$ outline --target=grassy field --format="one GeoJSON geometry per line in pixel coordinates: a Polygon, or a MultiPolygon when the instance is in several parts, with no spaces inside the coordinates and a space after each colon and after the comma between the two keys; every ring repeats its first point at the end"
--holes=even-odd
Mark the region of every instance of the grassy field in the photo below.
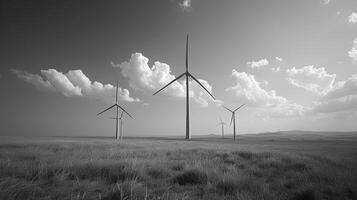
{"type": "Polygon", "coordinates": [[[357,199],[357,133],[341,134],[327,134],[277,133],[273,134],[239,136],[236,143],[229,139],[220,139],[212,137],[198,138],[188,141],[171,138],[128,138],[123,141],[116,141],[110,138],[14,137],[0,136],[0,199],[104,199],[108,200],[121,199],[135,200],[136,199],[240,199],[244,200],[257,199],[286,199],[297,200],[330,199],[357,199]]]}

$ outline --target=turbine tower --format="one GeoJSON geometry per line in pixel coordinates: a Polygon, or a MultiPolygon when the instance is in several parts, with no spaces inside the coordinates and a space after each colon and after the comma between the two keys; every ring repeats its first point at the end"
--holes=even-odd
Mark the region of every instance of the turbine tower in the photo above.
{"type": "Polygon", "coordinates": [[[118,120],[120,119],[121,123],[121,127],[122,125],[122,116],[124,111],[129,117],[133,118],[127,111],[118,104],[118,82],[117,80],[116,91],[116,99],[115,104],[106,109],[101,112],[97,114],[97,116],[109,110],[114,107],[116,107],[116,117],[113,119],[116,119],[116,137],[117,141],[119,139],[118,130],[118,120]],[[119,108],[122,112],[121,116],[119,119],[119,108]]]}
{"type": "Polygon", "coordinates": [[[216,126],[221,125],[222,133],[222,138],[224,138],[224,126],[227,124],[223,122],[221,118],[218,119],[220,119],[220,123],[216,124],[218,125],[216,126]]]}
{"type": "Polygon", "coordinates": [[[154,95],[158,93],[167,87],[171,84],[179,79],[184,76],[185,76],[186,80],[186,139],[191,139],[190,128],[190,123],[189,100],[189,77],[190,77],[202,87],[211,97],[215,100],[214,96],[195,78],[189,71],[188,52],[189,52],[188,39],[188,35],[187,33],[186,48],[186,71],[170,82],[163,87],[159,90],[152,95],[154,95]]]}
{"type": "Polygon", "coordinates": [[[228,110],[228,111],[232,113],[230,125],[231,127],[232,123],[233,121],[233,127],[234,139],[235,142],[236,138],[236,129],[235,112],[244,106],[246,104],[242,104],[241,106],[237,108],[233,111],[230,109],[224,106],[223,107],[228,110]]]}

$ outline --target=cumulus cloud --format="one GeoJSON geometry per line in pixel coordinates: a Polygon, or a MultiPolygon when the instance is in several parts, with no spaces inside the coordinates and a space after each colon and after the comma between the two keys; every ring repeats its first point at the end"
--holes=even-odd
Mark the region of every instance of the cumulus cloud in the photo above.
{"type": "MultiPolygon", "coordinates": [[[[121,64],[114,64],[112,61],[112,67],[121,69],[121,74],[125,77],[129,79],[129,86],[135,89],[143,91],[154,92],[161,88],[171,81],[177,77],[171,74],[170,65],[156,61],[152,67],[150,68],[148,64],[149,59],[140,53],[133,53],[129,61],[122,62],[121,64]]],[[[197,103],[202,106],[207,106],[210,98],[206,93],[198,84],[193,81],[189,81],[190,93],[190,97],[197,103]]],[[[162,92],[170,96],[179,97],[185,97],[186,85],[183,80],[181,81],[176,81],[166,88],[162,92]]],[[[210,86],[208,82],[202,79],[198,79],[207,89],[208,91],[212,92],[212,86],[210,86]]]]}
{"type": "Polygon", "coordinates": [[[260,108],[262,112],[272,117],[295,116],[300,116],[308,110],[306,107],[291,102],[284,97],[277,95],[275,90],[271,90],[267,91],[262,87],[262,83],[257,81],[255,78],[255,76],[244,72],[239,72],[233,69],[232,75],[235,79],[235,85],[227,88],[226,91],[232,94],[236,97],[239,102],[245,103],[250,106],[260,108]]]}
{"type": "Polygon", "coordinates": [[[326,94],[332,87],[336,77],[336,74],[328,74],[325,69],[326,68],[320,67],[322,68],[316,68],[312,65],[308,66],[306,66],[298,69],[294,67],[292,69],[288,69],[286,70],[288,77],[287,79],[289,83],[297,87],[302,88],[308,91],[313,92],[320,95],[326,94]]]}
{"type": "Polygon", "coordinates": [[[283,58],[277,57],[275,57],[275,60],[278,62],[282,62],[283,60],[283,58]]]}
{"type": "Polygon", "coordinates": [[[61,72],[56,71],[58,70],[53,69],[49,69],[47,70],[41,70],[41,74],[46,77],[46,78],[48,81],[56,90],[57,91],[61,92],[64,96],[82,96],[81,89],[80,87],[73,85],[71,81],[67,78],[68,77],[61,72]]]}
{"type": "Polygon", "coordinates": [[[349,51],[348,52],[349,58],[350,56],[353,60],[353,61],[357,62],[357,39],[356,37],[353,41],[353,46],[351,50],[349,51]]]}
{"type": "Polygon", "coordinates": [[[235,85],[232,86],[227,88],[226,91],[233,94],[237,97],[243,102],[246,102],[252,105],[260,106],[261,105],[270,105],[282,103],[286,103],[287,101],[284,97],[278,96],[276,94],[275,90],[266,91],[266,90],[261,87],[261,83],[257,81],[256,80],[254,75],[248,74],[244,72],[239,72],[235,70],[232,70],[232,75],[235,79],[235,85]]]}
{"type": "Polygon", "coordinates": [[[247,65],[251,65],[249,66],[254,69],[255,68],[259,68],[265,66],[269,64],[269,61],[266,59],[262,59],[258,61],[255,61],[247,62],[247,65]]]}
{"type": "Polygon", "coordinates": [[[38,90],[43,91],[50,91],[54,92],[55,90],[55,89],[51,84],[49,81],[43,79],[40,75],[34,74],[29,73],[25,71],[15,69],[11,69],[11,70],[17,77],[17,78],[21,79],[26,82],[35,86],[38,90]]]}
{"type": "Polygon", "coordinates": [[[322,0],[322,3],[325,5],[329,4],[331,1],[332,0],[322,0]]]}
{"type": "Polygon", "coordinates": [[[351,23],[357,23],[357,13],[356,12],[352,12],[350,16],[348,17],[348,21],[351,23]]]}
{"type": "MultiPolygon", "coordinates": [[[[16,74],[17,78],[24,80],[24,81],[33,85],[38,89],[42,91],[47,91],[58,92],[62,94],[67,97],[74,96],[92,97],[92,98],[104,100],[106,101],[115,94],[115,88],[113,85],[109,84],[104,85],[98,81],[93,82],[80,70],[70,70],[66,75],[60,72],[55,69],[40,70],[41,75],[35,74],[20,70],[12,69],[11,71],[16,74]]],[[[130,97],[129,91],[126,89],[118,88],[118,96],[119,100],[130,102],[134,102],[141,101],[137,98],[130,97]]]]}
{"type": "Polygon", "coordinates": [[[190,11],[192,7],[191,4],[191,0],[171,0],[171,2],[173,2],[179,6],[183,11],[190,11]]]}

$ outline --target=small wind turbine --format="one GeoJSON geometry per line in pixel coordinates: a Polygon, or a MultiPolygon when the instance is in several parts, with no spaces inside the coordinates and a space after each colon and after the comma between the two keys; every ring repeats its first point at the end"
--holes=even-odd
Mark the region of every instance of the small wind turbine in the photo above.
{"type": "Polygon", "coordinates": [[[245,105],[246,104],[242,104],[241,106],[237,108],[233,111],[230,109],[224,106],[223,107],[232,113],[230,125],[231,127],[232,123],[233,121],[233,127],[234,139],[235,142],[236,138],[236,129],[235,112],[245,105]]]}
{"type": "Polygon", "coordinates": [[[114,107],[116,107],[116,117],[113,119],[116,119],[116,139],[119,139],[118,132],[118,121],[120,118],[121,124],[122,127],[122,116],[124,111],[129,117],[133,118],[127,111],[118,104],[118,83],[117,81],[116,90],[116,100],[115,104],[106,109],[101,112],[97,114],[97,116],[109,110],[114,107]],[[122,111],[122,113],[119,119],[119,109],[123,110],[122,111]]]}
{"type": "Polygon", "coordinates": [[[186,71],[170,82],[159,90],[152,95],[154,95],[158,93],[167,87],[171,84],[179,79],[184,76],[186,77],[186,139],[191,139],[190,131],[189,108],[189,77],[190,77],[202,87],[211,97],[215,100],[214,96],[195,78],[189,71],[188,54],[189,49],[188,42],[188,35],[187,33],[186,48],[186,71]]]}
{"type": "Polygon", "coordinates": [[[227,124],[223,122],[221,118],[218,119],[220,119],[220,123],[216,124],[218,125],[216,126],[221,125],[222,133],[222,138],[224,138],[224,126],[227,124]]]}
{"type": "MultiPolygon", "coordinates": [[[[124,131],[123,126],[123,113],[124,113],[122,110],[119,118],[119,139],[122,139],[124,135],[123,134],[123,129],[124,131]]],[[[114,118],[110,118],[113,119],[117,119],[115,116],[114,118]]]]}

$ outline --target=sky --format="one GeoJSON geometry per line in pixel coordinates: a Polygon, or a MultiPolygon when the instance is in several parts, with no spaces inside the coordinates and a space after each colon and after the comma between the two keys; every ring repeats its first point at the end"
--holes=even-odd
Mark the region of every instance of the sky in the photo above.
{"type": "Polygon", "coordinates": [[[226,132],[231,134],[230,115],[221,105],[234,109],[246,103],[236,114],[238,134],[294,130],[333,131],[357,131],[357,103],[357,0],[221,0],[118,0],[95,1],[85,0],[55,0],[49,1],[1,0],[0,15],[0,135],[97,136],[115,136],[114,110],[99,116],[95,115],[115,103],[115,84],[119,82],[119,102],[134,118],[124,117],[124,136],[185,136],[185,80],[181,79],[155,96],[151,95],[179,75],[185,71],[185,52],[186,34],[189,34],[189,56],[190,72],[218,99],[214,102],[201,87],[190,80],[191,135],[220,134],[219,117],[227,123],[226,132]]]}

